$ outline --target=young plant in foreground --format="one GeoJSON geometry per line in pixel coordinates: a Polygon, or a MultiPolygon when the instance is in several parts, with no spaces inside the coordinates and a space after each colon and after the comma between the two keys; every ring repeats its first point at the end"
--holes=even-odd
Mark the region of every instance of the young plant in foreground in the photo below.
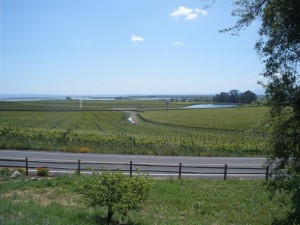
{"type": "Polygon", "coordinates": [[[101,174],[97,173],[93,173],[92,177],[80,177],[78,184],[78,191],[82,194],[84,202],[89,205],[93,207],[107,207],[107,224],[111,224],[113,215],[117,212],[121,214],[124,220],[129,210],[135,210],[140,207],[142,202],[146,200],[149,195],[151,188],[152,184],[152,180],[146,176],[142,175],[135,176],[129,177],[120,172],[110,172],[106,171],[101,174]]]}

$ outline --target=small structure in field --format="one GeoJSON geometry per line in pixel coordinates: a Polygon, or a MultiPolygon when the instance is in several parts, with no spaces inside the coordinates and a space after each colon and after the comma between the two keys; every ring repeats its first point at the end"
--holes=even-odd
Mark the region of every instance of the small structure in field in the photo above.
{"type": "Polygon", "coordinates": [[[128,120],[129,123],[134,124],[135,124],[135,122],[132,117],[129,117],[128,120]]]}

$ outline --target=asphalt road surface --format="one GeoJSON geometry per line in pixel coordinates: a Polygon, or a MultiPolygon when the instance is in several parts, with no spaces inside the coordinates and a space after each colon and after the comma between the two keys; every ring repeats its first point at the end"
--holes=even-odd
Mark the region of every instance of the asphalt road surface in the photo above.
{"type": "Polygon", "coordinates": [[[36,167],[49,167],[52,173],[72,173],[78,169],[78,160],[80,160],[80,168],[82,173],[88,173],[86,168],[115,170],[119,169],[128,174],[131,165],[133,171],[139,170],[147,173],[152,176],[157,177],[164,178],[173,176],[178,178],[180,170],[182,178],[203,178],[224,179],[225,164],[227,164],[227,179],[233,178],[256,179],[265,179],[266,175],[266,170],[263,166],[267,158],[249,157],[179,157],[157,156],[133,155],[94,154],[88,153],[72,153],[36,151],[24,150],[20,151],[16,150],[0,150],[0,166],[24,166],[24,160],[27,156],[29,166],[32,173],[36,172],[36,167]],[[4,161],[7,159],[18,159],[23,160],[20,162],[4,161]],[[132,165],[129,164],[132,160],[132,165]]]}

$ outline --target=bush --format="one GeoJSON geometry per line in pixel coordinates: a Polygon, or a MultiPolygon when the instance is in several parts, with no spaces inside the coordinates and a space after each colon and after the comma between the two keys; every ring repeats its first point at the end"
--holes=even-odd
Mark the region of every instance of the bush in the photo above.
{"type": "Polygon", "coordinates": [[[89,177],[83,177],[79,180],[78,185],[78,191],[83,195],[83,199],[85,203],[93,207],[97,207],[98,206],[107,208],[107,224],[110,224],[112,220],[112,217],[116,211],[121,214],[123,219],[126,217],[129,210],[135,210],[140,207],[142,202],[146,200],[149,195],[152,185],[152,179],[146,176],[142,175],[134,176],[131,178],[125,175],[120,172],[110,172],[106,171],[101,174],[97,173],[93,173],[93,176],[89,177]]]}
{"type": "Polygon", "coordinates": [[[88,147],[81,147],[80,149],[80,153],[88,153],[90,150],[90,148],[88,147]]]}
{"type": "Polygon", "coordinates": [[[37,175],[40,176],[48,176],[49,175],[49,171],[48,168],[42,167],[38,168],[37,169],[37,175]]]}
{"type": "Polygon", "coordinates": [[[9,168],[1,168],[0,171],[0,175],[6,176],[10,176],[12,172],[9,168]]]}

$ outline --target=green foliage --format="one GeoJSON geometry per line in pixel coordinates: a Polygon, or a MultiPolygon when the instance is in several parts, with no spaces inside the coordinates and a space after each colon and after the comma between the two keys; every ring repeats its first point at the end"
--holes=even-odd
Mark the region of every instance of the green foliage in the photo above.
{"type": "Polygon", "coordinates": [[[172,110],[151,110],[138,114],[139,118],[138,122],[134,125],[128,123],[126,113],[114,111],[54,112],[26,111],[8,112],[0,111],[0,148],[15,149],[41,149],[46,150],[80,152],[83,146],[89,148],[89,152],[106,153],[137,154],[176,155],[211,156],[250,156],[266,155],[267,146],[262,124],[267,107],[243,107],[235,109],[219,109],[197,110],[190,109],[172,110]]]}
{"type": "Polygon", "coordinates": [[[249,104],[255,101],[257,98],[256,94],[248,90],[245,92],[240,92],[237,90],[232,90],[227,93],[228,92],[221,92],[221,93],[214,96],[213,99],[214,102],[231,103],[236,103],[249,104]]]}
{"type": "Polygon", "coordinates": [[[112,217],[116,211],[121,214],[125,218],[129,210],[135,210],[139,208],[149,195],[151,189],[152,183],[153,183],[151,179],[145,176],[141,175],[129,177],[120,172],[110,172],[106,171],[101,174],[94,173],[91,177],[82,177],[78,184],[78,190],[83,196],[84,201],[89,205],[93,207],[97,207],[98,206],[107,208],[107,223],[110,224],[112,220],[112,217]]]}
{"type": "Polygon", "coordinates": [[[290,196],[292,200],[292,209],[287,217],[283,220],[274,222],[274,224],[300,224],[300,125],[299,110],[289,107],[291,108],[285,108],[280,111],[273,110],[271,111],[272,115],[270,120],[271,128],[271,135],[270,140],[272,147],[272,149],[269,154],[269,165],[274,167],[273,175],[274,179],[269,182],[268,186],[272,193],[276,193],[277,190],[290,196]]]}
{"type": "MultiPolygon", "coordinates": [[[[269,195],[262,181],[256,180],[230,180],[226,181],[191,179],[184,180],[170,179],[165,180],[156,180],[149,197],[138,211],[130,211],[127,217],[126,223],[120,222],[116,222],[113,224],[151,225],[155,224],[164,225],[184,224],[193,225],[203,225],[220,224],[225,225],[240,224],[263,225],[270,225],[274,215],[279,219],[284,217],[290,206],[289,202],[283,204],[284,201],[289,200],[283,195],[279,195],[270,201],[269,195]]],[[[17,182],[1,182],[0,189],[0,224],[6,225],[15,224],[29,225],[34,224],[51,224],[62,225],[66,224],[83,225],[107,224],[104,218],[107,212],[104,208],[87,207],[81,203],[79,195],[73,190],[77,185],[74,176],[64,176],[51,179],[45,179],[33,181],[20,180],[17,182]]],[[[114,220],[121,220],[120,215],[118,214],[114,215],[114,220]]]]}
{"type": "Polygon", "coordinates": [[[267,103],[270,107],[269,123],[270,127],[270,144],[272,147],[269,156],[269,165],[274,167],[275,180],[270,181],[268,185],[272,191],[276,190],[289,194],[292,201],[292,208],[289,215],[285,219],[273,222],[276,224],[300,224],[300,119],[300,75],[299,71],[300,53],[300,0],[291,0],[287,1],[281,0],[235,0],[236,9],[233,11],[233,15],[239,17],[238,21],[234,27],[224,30],[238,32],[245,27],[249,26],[257,19],[261,21],[261,25],[259,31],[259,38],[255,47],[265,66],[262,75],[268,79],[267,84],[263,84],[266,90],[267,103]]]}
{"type": "MultiPolygon", "coordinates": [[[[127,109],[134,109],[141,110],[157,108],[165,108],[165,102],[156,100],[138,100],[134,99],[118,100],[107,100],[103,101],[99,100],[84,100],[80,103],[82,101],[73,99],[75,100],[46,100],[28,101],[14,102],[0,101],[0,110],[6,110],[4,111],[13,110],[21,110],[19,111],[28,110],[33,110],[42,111],[49,110],[57,111],[72,110],[76,111],[76,110],[80,111],[85,110],[107,110],[124,108],[127,109]]],[[[178,108],[190,104],[185,102],[177,102],[172,104],[172,108],[178,108]]]]}
{"type": "Polygon", "coordinates": [[[239,107],[237,108],[211,109],[199,109],[177,110],[172,110],[168,112],[164,111],[147,111],[140,115],[144,118],[150,121],[159,123],[163,124],[176,125],[184,127],[189,127],[209,129],[231,131],[248,131],[253,129],[255,131],[260,131],[264,128],[262,125],[265,115],[268,111],[268,107],[239,107]]]}
{"type": "Polygon", "coordinates": [[[12,173],[12,171],[8,168],[0,168],[0,175],[5,176],[10,176],[12,173]]]}

